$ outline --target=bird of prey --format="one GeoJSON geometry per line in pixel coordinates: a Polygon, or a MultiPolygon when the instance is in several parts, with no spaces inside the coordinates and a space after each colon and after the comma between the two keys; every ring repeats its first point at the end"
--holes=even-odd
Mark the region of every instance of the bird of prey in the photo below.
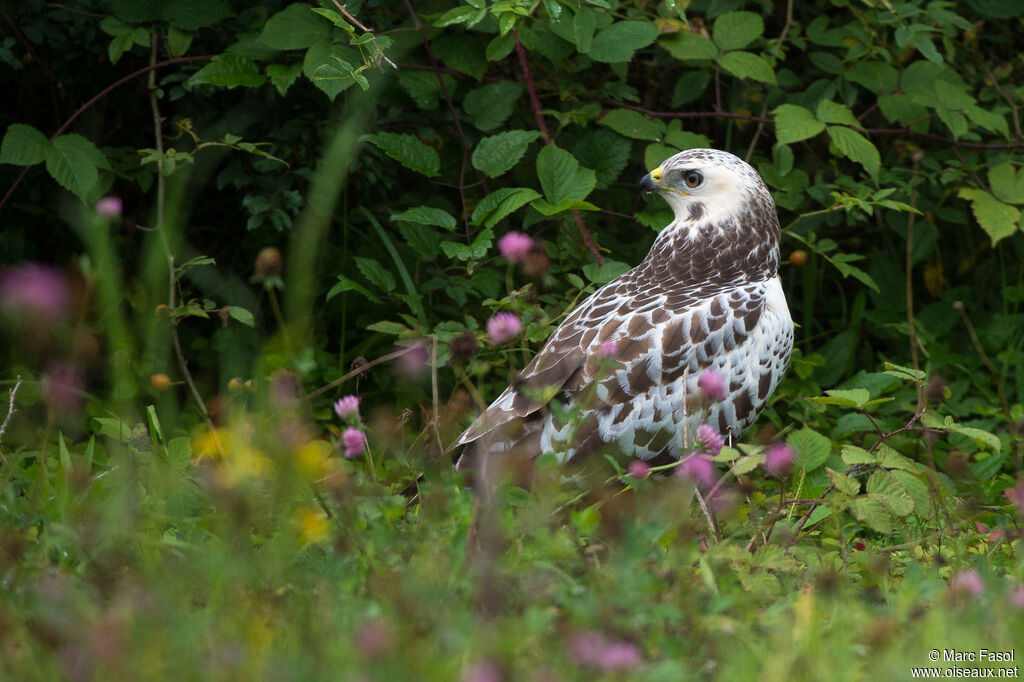
{"type": "Polygon", "coordinates": [[[664,464],[685,456],[699,425],[708,423],[724,436],[739,437],[755,420],[787,368],[794,337],[793,325],[778,273],[780,227],[770,192],[755,169],[731,153],[710,149],[691,149],[674,155],[639,181],[642,192],[658,192],[672,207],[675,219],[659,234],[646,258],[636,267],[597,290],[564,320],[540,351],[507,388],[460,437],[454,446],[463,448],[455,467],[471,467],[480,460],[510,455],[531,458],[552,451],[561,461],[578,460],[596,452],[664,464]],[[710,370],[720,385],[719,400],[702,399],[700,380],[710,370]]]}

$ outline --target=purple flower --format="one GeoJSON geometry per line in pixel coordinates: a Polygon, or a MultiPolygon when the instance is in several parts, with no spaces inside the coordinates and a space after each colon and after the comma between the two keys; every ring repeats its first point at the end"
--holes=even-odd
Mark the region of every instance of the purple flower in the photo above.
{"type": "Polygon", "coordinates": [[[533,244],[533,240],[527,235],[523,233],[514,231],[506,234],[499,241],[499,248],[502,255],[512,263],[520,263],[525,260],[533,244]]]}
{"type": "Polygon", "coordinates": [[[348,427],[342,434],[342,441],[344,448],[346,458],[353,458],[363,453],[366,445],[365,436],[362,430],[352,427],[348,427]]]}
{"type": "Polygon", "coordinates": [[[354,395],[349,395],[341,398],[334,403],[334,410],[338,417],[342,419],[353,417],[357,420],[359,419],[359,407],[360,399],[354,395]]]}
{"type": "Polygon", "coordinates": [[[586,667],[599,669],[603,671],[621,670],[635,667],[641,663],[640,652],[636,646],[627,642],[612,640],[600,633],[594,632],[589,632],[574,635],[569,642],[570,652],[577,664],[586,667]]]}
{"type": "Polygon", "coordinates": [[[1024,612],[1024,586],[1017,585],[1011,592],[1010,597],[1010,604],[1015,608],[1024,612]]]}
{"type": "Polygon", "coordinates": [[[724,438],[709,424],[705,423],[698,427],[696,434],[697,439],[703,452],[712,457],[718,454],[721,450],[724,444],[724,438]]]}
{"type": "Polygon", "coordinates": [[[84,383],[80,372],[72,366],[64,364],[55,364],[48,369],[43,378],[44,394],[47,403],[51,409],[58,413],[73,413],[80,409],[84,401],[84,383]]]}
{"type": "Polygon", "coordinates": [[[791,447],[783,442],[772,446],[766,451],[765,456],[764,468],[770,473],[780,477],[786,473],[792,465],[794,460],[794,453],[791,447]]]}
{"type": "Polygon", "coordinates": [[[1014,487],[1006,488],[1004,491],[1004,495],[1009,503],[1017,507],[1018,514],[1024,515],[1024,478],[1020,478],[1014,487]]]}
{"type": "Polygon", "coordinates": [[[474,664],[465,671],[461,678],[461,682],[501,682],[504,678],[499,669],[492,663],[486,661],[482,661],[474,664]]]}
{"type": "Polygon", "coordinates": [[[62,317],[66,312],[70,302],[70,294],[65,277],[56,269],[46,266],[34,264],[24,264],[5,271],[0,277],[0,307],[15,314],[28,315],[38,319],[50,320],[62,317]]]}
{"type": "Polygon", "coordinates": [[[704,398],[713,402],[723,401],[726,396],[726,381],[722,374],[715,370],[710,369],[703,372],[698,381],[698,385],[704,398]]]}
{"type": "Polygon", "coordinates": [[[697,484],[702,488],[706,490],[711,488],[715,482],[715,468],[713,462],[705,456],[698,454],[692,454],[677,467],[677,475],[683,478],[689,479],[697,484]]]}
{"type": "Polygon", "coordinates": [[[108,218],[113,218],[121,215],[123,207],[123,202],[120,197],[112,196],[101,198],[95,205],[95,212],[99,215],[108,218]]]}
{"type": "Polygon", "coordinates": [[[634,460],[629,463],[627,469],[628,475],[634,478],[639,479],[645,478],[649,474],[650,467],[648,463],[641,460],[634,460]]]}
{"type": "Polygon", "coordinates": [[[425,342],[421,341],[416,341],[413,346],[408,347],[406,352],[399,356],[394,361],[394,368],[399,372],[409,377],[418,377],[426,371],[428,364],[428,352],[425,342]]]}
{"type": "Polygon", "coordinates": [[[497,344],[504,343],[514,338],[520,333],[522,326],[518,317],[512,313],[508,312],[499,312],[490,319],[487,324],[487,333],[492,343],[497,344]]]}
{"type": "Polygon", "coordinates": [[[980,574],[975,570],[969,569],[958,573],[950,580],[949,587],[951,593],[968,595],[976,597],[981,595],[984,590],[984,584],[980,574]]]}
{"type": "Polygon", "coordinates": [[[617,345],[614,341],[609,340],[600,344],[597,350],[596,355],[600,358],[605,359],[603,358],[613,359],[616,357],[618,352],[617,345]]]}
{"type": "Polygon", "coordinates": [[[354,635],[355,646],[363,654],[371,657],[382,655],[394,647],[394,635],[390,628],[383,621],[372,619],[363,623],[354,635]]]}

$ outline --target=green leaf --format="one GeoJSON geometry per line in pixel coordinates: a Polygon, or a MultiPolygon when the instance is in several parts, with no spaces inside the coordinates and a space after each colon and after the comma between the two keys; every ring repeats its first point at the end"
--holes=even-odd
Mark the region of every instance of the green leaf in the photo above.
{"type": "Polygon", "coordinates": [[[914,512],[919,516],[927,518],[933,514],[934,501],[926,484],[917,476],[905,471],[896,470],[889,473],[892,477],[907,493],[914,503],[914,512]]]}
{"type": "Polygon", "coordinates": [[[825,124],[818,120],[811,111],[801,106],[790,104],[782,104],[773,111],[776,124],[776,139],[781,144],[788,144],[813,137],[825,129],[825,124]]]}
{"type": "Polygon", "coordinates": [[[487,67],[487,62],[482,43],[473,36],[459,32],[448,32],[433,40],[431,44],[434,55],[452,69],[471,76],[479,81],[482,77],[487,67]]]}
{"type": "Polygon", "coordinates": [[[254,327],[255,323],[253,314],[245,308],[237,306],[227,306],[227,312],[232,318],[250,327],[254,327]]]}
{"type": "Polygon", "coordinates": [[[860,482],[856,479],[827,467],[826,470],[832,482],[838,491],[851,495],[857,495],[860,490],[860,482]]]}
{"type": "Polygon", "coordinates": [[[228,54],[220,54],[215,57],[207,64],[189,78],[187,82],[190,86],[204,84],[232,88],[237,86],[250,87],[257,87],[263,84],[266,78],[260,71],[256,63],[250,58],[228,54]]]}
{"type": "Polygon", "coordinates": [[[592,170],[580,167],[576,159],[569,152],[552,144],[544,147],[537,157],[537,173],[546,198],[551,204],[557,204],[564,199],[584,199],[593,190],[596,183],[596,176],[592,170]]]}
{"type": "Polygon", "coordinates": [[[456,219],[448,212],[442,209],[425,206],[419,206],[407,210],[401,213],[391,215],[389,220],[396,221],[401,221],[423,225],[436,226],[451,231],[456,227],[456,219]]]}
{"type": "Polygon", "coordinates": [[[759,55],[748,52],[736,51],[723,54],[717,60],[718,64],[729,73],[741,79],[751,79],[771,84],[776,84],[776,76],[769,63],[759,55]]]}
{"type": "Polygon", "coordinates": [[[195,31],[201,28],[212,26],[229,17],[234,16],[234,12],[220,0],[173,0],[163,10],[163,18],[174,26],[185,31],[195,31]]]}
{"type": "Polygon", "coordinates": [[[599,266],[595,263],[589,263],[583,266],[582,270],[584,274],[591,282],[601,285],[609,282],[619,276],[630,270],[631,266],[625,263],[617,261],[607,260],[604,265],[599,266]]]}
{"type": "Polygon", "coordinates": [[[859,447],[847,444],[842,446],[842,452],[841,456],[844,463],[851,466],[859,464],[866,464],[870,465],[878,463],[878,457],[864,449],[859,447]]]}
{"type": "Polygon", "coordinates": [[[0,163],[24,166],[34,165],[44,161],[49,147],[49,142],[44,134],[32,126],[15,122],[9,126],[0,145],[0,163]]]}
{"type": "Polygon", "coordinates": [[[440,247],[447,257],[463,261],[474,260],[478,260],[484,257],[490,248],[493,241],[493,232],[490,227],[486,227],[480,230],[469,245],[450,241],[441,242],[440,247]]]}
{"type": "Polygon", "coordinates": [[[330,26],[312,11],[310,5],[302,3],[294,3],[268,19],[259,38],[263,43],[277,50],[307,49],[318,42],[327,42],[330,37],[330,26]]]}
{"type": "Polygon", "coordinates": [[[332,101],[340,93],[353,85],[357,81],[351,76],[354,69],[353,64],[360,63],[360,56],[358,52],[338,44],[323,41],[314,44],[306,52],[303,59],[303,73],[315,86],[326,94],[332,101]],[[328,70],[320,70],[325,66],[330,66],[328,70]]]}
{"type": "Polygon", "coordinates": [[[994,245],[1002,239],[1015,233],[1022,217],[1018,209],[1002,202],[983,190],[971,188],[961,188],[958,192],[958,196],[971,201],[972,212],[979,224],[986,232],[994,245]]]}
{"type": "Polygon", "coordinates": [[[864,87],[874,93],[887,93],[895,91],[899,84],[899,74],[893,66],[885,62],[858,62],[847,69],[844,74],[847,79],[864,87]]]}
{"type": "Polygon", "coordinates": [[[374,145],[380,149],[387,155],[411,170],[415,171],[429,177],[438,176],[440,167],[440,159],[437,150],[427,145],[411,134],[382,132],[377,134],[364,135],[361,139],[374,145]]]}
{"type": "Polygon", "coordinates": [[[402,221],[398,223],[398,228],[402,236],[417,258],[423,261],[433,261],[439,253],[441,236],[433,227],[422,224],[402,221]]]}
{"type": "Polygon", "coordinates": [[[183,30],[172,25],[168,27],[167,38],[167,42],[169,51],[172,56],[177,57],[184,55],[188,50],[192,43],[194,36],[193,32],[183,30]]]}
{"type": "Polygon", "coordinates": [[[135,24],[160,21],[164,4],[163,0],[108,0],[115,15],[124,22],[135,24]]]}
{"type": "Polygon", "coordinates": [[[635,111],[628,109],[613,109],[597,121],[601,124],[607,126],[623,136],[635,139],[658,141],[664,135],[666,127],[663,122],[650,119],[635,111]]]}
{"type": "Polygon", "coordinates": [[[960,434],[966,436],[975,442],[978,447],[984,449],[988,448],[997,453],[1001,451],[1001,442],[997,436],[982,429],[954,424],[948,428],[951,432],[960,434]]]}
{"type": "Polygon", "coordinates": [[[573,20],[573,39],[580,53],[587,53],[591,49],[596,24],[595,19],[595,10],[582,6],[576,10],[573,20]]]}
{"type": "Polygon", "coordinates": [[[988,178],[993,194],[1001,201],[1015,204],[1024,203],[1024,168],[1015,171],[1013,164],[1006,162],[993,168],[989,171],[988,178]]]}
{"type": "Polygon", "coordinates": [[[715,20],[712,31],[712,39],[717,46],[724,50],[734,50],[744,48],[763,34],[764,30],[764,24],[762,18],[756,13],[745,11],[735,11],[722,14],[715,20]]]}
{"type": "Polygon", "coordinates": [[[506,187],[497,190],[488,195],[478,203],[471,216],[472,225],[483,225],[488,228],[492,227],[499,221],[516,210],[541,196],[534,190],[529,188],[515,187],[506,187]]]}
{"type": "Polygon", "coordinates": [[[581,133],[572,151],[582,166],[593,169],[596,177],[596,189],[602,189],[610,186],[617,180],[628,163],[632,149],[632,142],[606,128],[589,128],[581,133]]]}
{"type": "Polygon", "coordinates": [[[945,124],[952,134],[954,139],[958,139],[967,133],[969,128],[967,120],[965,116],[942,105],[937,104],[934,108],[936,113],[941,121],[945,124]]]}
{"type": "Polygon", "coordinates": [[[828,133],[836,147],[844,156],[862,165],[871,176],[876,176],[880,167],[880,156],[876,147],[859,133],[849,128],[838,126],[828,126],[828,133]]]}
{"type": "Polygon", "coordinates": [[[826,437],[807,427],[805,427],[788,435],[786,442],[795,452],[795,464],[808,473],[821,467],[828,458],[831,448],[831,441],[826,437]]]}
{"type": "Polygon", "coordinates": [[[840,124],[856,127],[861,127],[853,113],[847,106],[828,100],[823,100],[819,102],[817,113],[817,117],[821,122],[840,124]]]}
{"type": "Polygon", "coordinates": [[[351,290],[357,291],[374,303],[380,303],[381,299],[371,292],[364,286],[358,282],[347,277],[339,275],[338,281],[328,292],[325,300],[329,301],[338,294],[351,290]]]}
{"type": "Polygon", "coordinates": [[[988,130],[1002,134],[1004,138],[1009,139],[1009,130],[1007,121],[1004,115],[983,109],[980,106],[971,105],[962,107],[963,113],[975,124],[988,130]]]}
{"type": "Polygon", "coordinates": [[[718,57],[719,51],[715,44],[708,38],[702,35],[688,31],[682,32],[660,39],[658,43],[676,59],[684,61],[713,60],[718,57]]]}
{"type": "Polygon", "coordinates": [[[301,63],[296,63],[291,65],[271,64],[266,67],[266,75],[281,96],[286,95],[287,91],[295,82],[302,73],[303,67],[301,63]]]}
{"type": "Polygon", "coordinates": [[[847,390],[834,389],[825,391],[828,397],[818,397],[810,398],[811,401],[821,404],[848,407],[860,407],[870,400],[870,393],[865,389],[859,388],[847,390]]]}
{"type": "Polygon", "coordinates": [[[899,517],[906,517],[914,511],[914,500],[900,482],[895,479],[889,471],[881,470],[871,475],[866,484],[866,491],[870,494],[877,497],[893,514],[899,517]]]}
{"type": "Polygon", "coordinates": [[[393,275],[378,261],[374,259],[365,257],[356,257],[355,260],[357,266],[361,273],[373,284],[379,288],[387,292],[394,290],[397,284],[393,275]]]}
{"type": "Polygon", "coordinates": [[[893,530],[893,520],[891,512],[875,497],[859,497],[852,503],[852,510],[856,518],[868,524],[869,527],[877,532],[887,535],[891,534],[893,530]]]}
{"type": "Polygon", "coordinates": [[[51,176],[61,185],[85,203],[86,197],[96,184],[98,177],[97,166],[108,165],[104,156],[92,142],[77,134],[65,134],[55,139],[52,145],[46,152],[46,167],[51,176]]]}
{"type": "Polygon", "coordinates": [[[510,117],[514,110],[516,102],[523,93],[524,89],[520,83],[513,81],[501,81],[497,83],[486,84],[468,92],[463,101],[463,107],[466,113],[472,117],[475,125],[482,131],[488,131],[498,127],[510,117]]]}
{"type": "Polygon", "coordinates": [[[525,154],[530,143],[540,137],[540,133],[536,131],[511,130],[482,139],[474,150],[471,158],[473,166],[490,177],[497,177],[503,174],[515,166],[525,154]]]}
{"type": "Polygon", "coordinates": [[[191,440],[188,436],[179,436],[168,440],[165,450],[168,463],[172,468],[180,473],[186,472],[190,464],[192,455],[191,440]]]}
{"type": "Polygon", "coordinates": [[[515,44],[515,36],[511,33],[507,33],[496,37],[489,42],[485,51],[485,57],[489,62],[500,61],[509,55],[514,48],[515,44]]]}
{"type": "Polygon", "coordinates": [[[626,62],[632,59],[636,51],[652,44],[659,35],[659,30],[653,22],[643,21],[618,21],[601,30],[594,36],[592,44],[587,54],[596,61],[609,63],[626,62]]]}
{"type": "Polygon", "coordinates": [[[552,204],[541,198],[539,198],[530,203],[532,207],[544,216],[551,216],[565,211],[574,210],[596,211],[601,210],[595,205],[586,201],[571,199],[564,199],[557,204],[552,204]]]}
{"type": "Polygon", "coordinates": [[[408,327],[400,323],[392,321],[380,321],[367,326],[368,330],[396,336],[401,335],[410,331],[408,327]]]}

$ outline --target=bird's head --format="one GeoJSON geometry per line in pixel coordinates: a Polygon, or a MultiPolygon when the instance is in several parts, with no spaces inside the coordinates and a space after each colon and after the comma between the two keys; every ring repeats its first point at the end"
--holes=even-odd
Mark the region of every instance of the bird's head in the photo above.
{"type": "Polygon", "coordinates": [[[729,218],[738,218],[757,205],[768,205],[774,215],[774,206],[767,188],[757,172],[747,163],[730,153],[712,149],[691,149],[672,156],[640,180],[639,189],[645,192],[657,192],[672,206],[676,222],[702,223],[709,222],[724,225],[729,218]]]}

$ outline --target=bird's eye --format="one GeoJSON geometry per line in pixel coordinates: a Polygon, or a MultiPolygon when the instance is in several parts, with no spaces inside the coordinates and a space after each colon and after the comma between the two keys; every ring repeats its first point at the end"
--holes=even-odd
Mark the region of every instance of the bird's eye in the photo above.
{"type": "Polygon", "coordinates": [[[699,171],[694,170],[690,170],[685,172],[683,179],[686,185],[691,188],[694,188],[700,185],[703,181],[704,177],[699,171]]]}

